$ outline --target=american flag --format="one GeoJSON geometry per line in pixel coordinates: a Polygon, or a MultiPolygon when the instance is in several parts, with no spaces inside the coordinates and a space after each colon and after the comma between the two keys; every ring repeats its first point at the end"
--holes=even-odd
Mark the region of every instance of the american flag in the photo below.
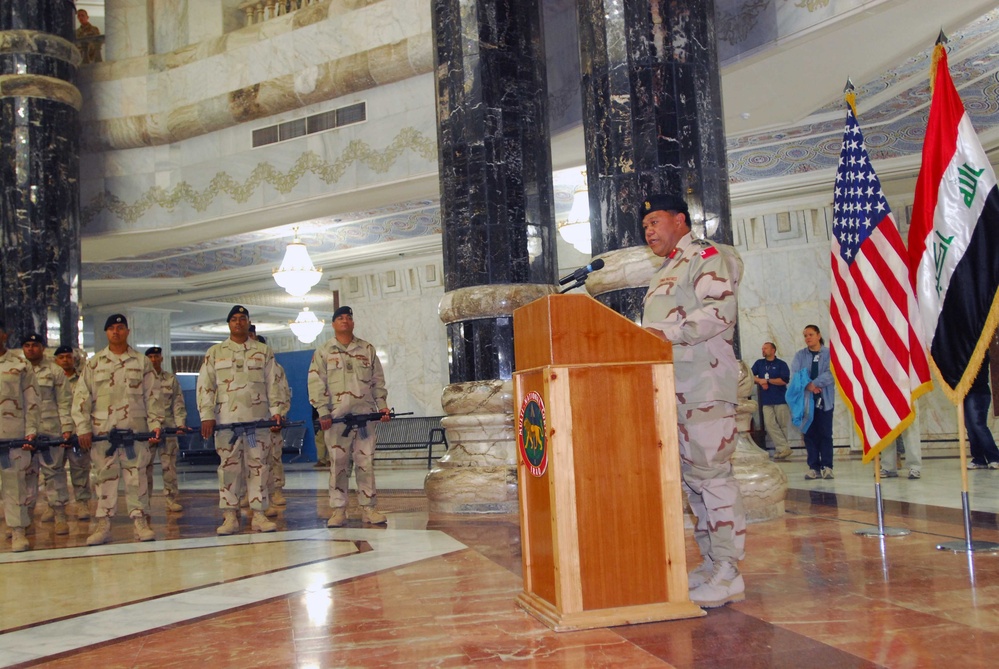
{"type": "Polygon", "coordinates": [[[834,194],[834,216],[831,261],[832,274],[830,350],[834,376],[851,412],[857,433],[863,441],[864,462],[869,462],[914,420],[914,399],[930,389],[930,372],[921,336],[909,321],[916,313],[916,304],[908,270],[907,253],[865,146],[864,139],[851,104],[848,110],[834,194]]]}

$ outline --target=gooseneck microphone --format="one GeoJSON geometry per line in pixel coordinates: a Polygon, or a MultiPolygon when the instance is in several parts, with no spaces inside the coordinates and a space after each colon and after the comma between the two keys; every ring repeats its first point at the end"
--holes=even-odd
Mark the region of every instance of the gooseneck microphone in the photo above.
{"type": "Polygon", "coordinates": [[[578,269],[571,273],[563,277],[559,281],[559,285],[564,285],[573,282],[583,281],[591,272],[598,270],[604,267],[604,260],[598,258],[587,265],[578,269]]]}

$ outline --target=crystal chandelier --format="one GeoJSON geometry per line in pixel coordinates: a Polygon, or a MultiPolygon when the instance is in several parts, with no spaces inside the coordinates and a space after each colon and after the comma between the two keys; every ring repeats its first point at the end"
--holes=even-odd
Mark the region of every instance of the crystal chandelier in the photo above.
{"type": "Polygon", "coordinates": [[[306,305],[298,315],[295,321],[289,323],[290,328],[299,341],[306,344],[311,343],[319,336],[324,326],[324,321],[316,318],[316,316],[306,305]]]}
{"type": "Polygon", "coordinates": [[[295,297],[303,297],[322,279],[322,271],[315,268],[310,258],[305,244],[300,241],[296,227],[294,241],[288,245],[284,258],[279,268],[273,271],[273,276],[277,284],[285,289],[287,293],[295,297]]]}

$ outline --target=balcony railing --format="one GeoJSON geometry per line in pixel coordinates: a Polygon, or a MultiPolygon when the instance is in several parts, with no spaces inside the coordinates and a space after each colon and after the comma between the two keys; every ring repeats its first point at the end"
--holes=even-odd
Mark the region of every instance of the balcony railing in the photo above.
{"type": "Polygon", "coordinates": [[[239,5],[239,9],[243,11],[245,16],[245,25],[247,26],[263,22],[270,19],[281,16],[312,5],[320,4],[324,0],[250,0],[239,5]]]}

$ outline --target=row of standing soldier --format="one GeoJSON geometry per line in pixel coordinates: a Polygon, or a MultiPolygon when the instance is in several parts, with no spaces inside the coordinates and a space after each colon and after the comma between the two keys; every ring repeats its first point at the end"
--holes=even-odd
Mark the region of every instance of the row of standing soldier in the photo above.
{"type": "MultiPolygon", "coordinates": [[[[69,440],[74,433],[80,448],[10,448],[0,476],[8,531],[15,553],[30,549],[26,534],[33,518],[40,471],[48,504],[40,522],[53,522],[56,535],[69,533],[66,510],[70,497],[64,470],[68,459],[77,521],[90,519],[91,475],[97,500],[95,518],[87,545],[99,545],[111,540],[111,521],[117,508],[119,479],[124,478],[127,509],[138,541],[152,541],[156,535],[149,526],[153,463],[159,450],[167,512],[182,512],[177,481],[177,437],[160,433],[163,427],[174,433],[184,431],[187,415],[177,377],[162,369],[162,349],[154,346],[141,355],[128,345],[129,327],[125,315],[114,314],[104,323],[109,345],[78,367],[79,352],[65,346],[56,349],[54,361],[44,358],[45,340],[35,333],[22,341],[23,358],[6,348],[7,330],[0,322],[0,400],[6,408],[0,414],[0,439],[8,441],[45,437],[69,440]],[[92,448],[95,435],[106,435],[114,429],[152,436],[120,448],[92,448]]],[[[269,420],[280,424],[290,408],[290,393],[285,372],[275,360],[271,348],[255,337],[247,309],[237,304],[229,313],[230,338],[210,348],[198,377],[197,399],[203,439],[213,439],[220,458],[218,473],[223,524],[216,531],[222,536],[238,532],[240,501],[252,509],[251,529],[263,532],[275,531],[276,506],[285,506],[281,427],[248,430],[236,436],[215,429],[218,424],[269,420]]],[[[383,372],[372,345],[353,336],[353,314],[349,307],[342,307],[333,315],[335,337],[316,352],[309,374],[309,398],[317,409],[333,459],[330,477],[331,528],[346,522],[347,480],[353,450],[363,522],[383,524],[388,519],[377,510],[372,459],[375,442],[374,433],[342,435],[332,429],[332,417],[363,410],[380,412],[388,419],[383,372]]]]}

